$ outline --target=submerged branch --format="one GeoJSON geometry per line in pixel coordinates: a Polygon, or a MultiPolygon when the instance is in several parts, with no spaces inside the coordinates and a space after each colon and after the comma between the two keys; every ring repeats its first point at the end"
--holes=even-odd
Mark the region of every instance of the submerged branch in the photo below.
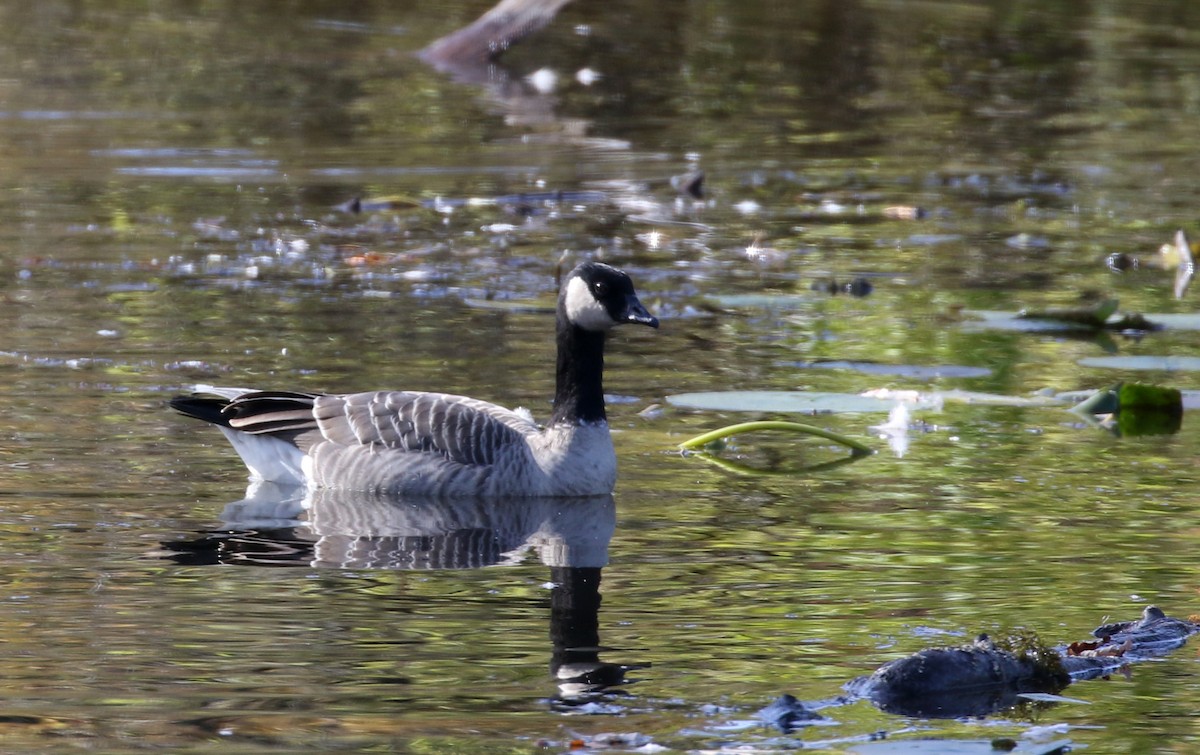
{"type": "Polygon", "coordinates": [[[432,42],[417,54],[421,59],[440,70],[455,72],[480,66],[496,58],[512,45],[547,25],[562,7],[572,0],[502,0],[474,22],[432,42]]]}

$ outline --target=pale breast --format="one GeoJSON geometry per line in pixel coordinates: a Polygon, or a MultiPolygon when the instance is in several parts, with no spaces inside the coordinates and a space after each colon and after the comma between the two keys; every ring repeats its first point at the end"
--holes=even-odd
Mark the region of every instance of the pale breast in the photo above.
{"type": "Polygon", "coordinates": [[[607,423],[601,422],[580,425],[570,424],[554,425],[530,441],[531,451],[547,487],[546,495],[595,495],[611,493],[615,486],[617,471],[615,451],[607,423]]]}

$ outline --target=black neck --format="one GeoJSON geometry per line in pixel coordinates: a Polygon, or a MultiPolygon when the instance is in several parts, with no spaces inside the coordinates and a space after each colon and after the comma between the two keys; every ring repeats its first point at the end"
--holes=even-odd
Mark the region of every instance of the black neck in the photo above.
{"type": "Polygon", "coordinates": [[[606,421],[602,382],[604,341],[605,333],[585,330],[568,322],[560,311],[557,330],[557,374],[556,391],[553,406],[552,424],[567,423],[576,424],[606,421]]]}

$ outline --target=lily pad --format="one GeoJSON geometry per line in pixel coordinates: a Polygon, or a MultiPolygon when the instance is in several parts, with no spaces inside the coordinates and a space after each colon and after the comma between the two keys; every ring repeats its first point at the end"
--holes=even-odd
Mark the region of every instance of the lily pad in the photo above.
{"type": "Polygon", "coordinates": [[[981,310],[964,310],[963,315],[968,318],[963,324],[964,328],[970,330],[985,330],[989,329],[1028,332],[1063,332],[1080,330],[1081,326],[1075,324],[1052,320],[1046,320],[1022,317],[1020,312],[981,310]]]}
{"type": "Polygon", "coordinates": [[[921,395],[931,401],[948,402],[982,406],[1035,407],[1062,406],[1067,400],[1058,395],[1047,395],[1037,394],[1029,396],[1014,396],[953,389],[955,390],[940,391],[921,395]]]}
{"type": "MultiPolygon", "coordinates": [[[[888,412],[896,403],[896,399],[871,397],[852,394],[790,391],[716,391],[679,394],[666,397],[667,403],[682,408],[718,411],[775,412],[815,414],[819,413],[841,413],[888,412]]],[[[936,401],[918,398],[914,405],[919,408],[931,408],[937,405],[936,401]]]]}
{"type": "Polygon", "coordinates": [[[1083,358],[1077,361],[1082,366],[1116,369],[1171,372],[1194,371],[1200,371],[1200,357],[1176,356],[1122,356],[1091,357],[1083,358]]]}
{"type": "Polygon", "coordinates": [[[812,297],[796,294],[774,294],[751,293],[747,294],[733,294],[709,296],[705,299],[722,308],[731,309],[766,309],[770,310],[785,309],[794,309],[812,301],[812,297]]]}
{"type": "Polygon", "coordinates": [[[1176,330],[1200,330],[1200,312],[1190,312],[1186,313],[1154,314],[1146,315],[1147,319],[1165,329],[1176,330]]]}
{"type": "Polygon", "coordinates": [[[913,246],[924,247],[955,243],[961,242],[964,237],[959,234],[913,234],[902,241],[906,246],[913,246]]]}
{"type": "Polygon", "coordinates": [[[552,300],[504,299],[489,299],[465,298],[462,303],[471,308],[514,313],[531,314],[554,314],[556,305],[552,300]]]}
{"type": "Polygon", "coordinates": [[[1168,327],[1188,329],[1200,329],[1200,316],[1183,316],[1128,314],[1115,318],[1108,305],[1115,307],[1115,299],[1106,303],[1090,309],[1072,310],[1049,310],[1038,312],[1027,311],[1017,312],[978,310],[964,310],[964,328],[968,330],[1002,330],[1038,333],[1087,334],[1108,332],[1155,331],[1168,327]]]}
{"type": "Polygon", "coordinates": [[[1016,695],[1020,698],[1036,702],[1069,703],[1088,705],[1092,704],[1091,702],[1077,698],[1073,698],[1055,694],[1035,692],[1026,692],[1016,695]]]}
{"type": "Polygon", "coordinates": [[[872,375],[895,376],[917,379],[956,378],[973,378],[990,376],[991,372],[988,368],[957,365],[916,365],[890,364],[862,361],[830,360],[828,361],[794,362],[787,364],[802,369],[845,369],[872,375]]]}
{"type": "Polygon", "coordinates": [[[1055,309],[1038,311],[1034,310],[1024,310],[1017,315],[1022,319],[1047,320],[1095,329],[1102,328],[1111,316],[1116,313],[1119,303],[1117,299],[1107,299],[1089,307],[1080,307],[1065,309],[1055,309]]]}
{"type": "Polygon", "coordinates": [[[1015,741],[1015,747],[998,749],[994,745],[995,740],[955,740],[951,739],[927,740],[909,740],[897,739],[889,741],[865,743],[850,747],[847,752],[857,755],[995,755],[1002,752],[1009,752],[1021,755],[1050,755],[1066,752],[1071,743],[1069,739],[1047,742],[1015,741]]]}

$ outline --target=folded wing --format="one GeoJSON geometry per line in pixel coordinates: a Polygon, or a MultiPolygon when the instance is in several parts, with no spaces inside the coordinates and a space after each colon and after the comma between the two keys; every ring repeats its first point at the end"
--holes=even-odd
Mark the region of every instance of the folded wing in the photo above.
{"type": "Polygon", "coordinates": [[[520,415],[487,402],[449,394],[396,391],[381,391],[343,395],[327,395],[281,392],[261,392],[245,394],[231,400],[222,412],[231,428],[253,434],[268,434],[290,440],[304,452],[317,443],[328,442],[347,447],[364,446],[433,454],[464,465],[491,465],[506,446],[524,441],[525,437],[537,431],[537,426],[520,415]]]}

